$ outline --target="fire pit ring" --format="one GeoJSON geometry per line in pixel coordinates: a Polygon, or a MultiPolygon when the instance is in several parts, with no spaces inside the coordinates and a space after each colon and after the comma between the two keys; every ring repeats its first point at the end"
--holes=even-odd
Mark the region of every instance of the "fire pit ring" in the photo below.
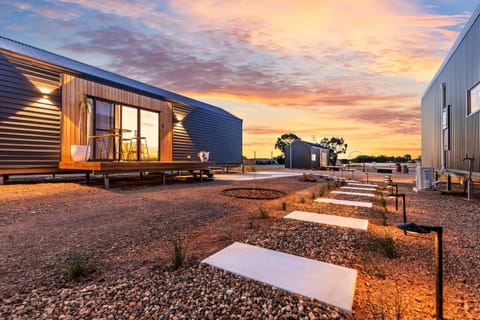
{"type": "Polygon", "coordinates": [[[270,200],[280,198],[285,196],[286,194],[285,192],[273,189],[259,188],[248,188],[242,187],[244,188],[231,188],[223,190],[222,193],[226,196],[228,196],[242,199],[265,200],[270,200]]]}

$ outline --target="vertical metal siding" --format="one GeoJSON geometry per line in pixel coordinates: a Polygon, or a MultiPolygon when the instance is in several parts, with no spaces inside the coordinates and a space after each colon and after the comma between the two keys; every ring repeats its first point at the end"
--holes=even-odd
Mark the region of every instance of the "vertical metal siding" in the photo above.
{"type": "Polygon", "coordinates": [[[320,165],[320,149],[314,147],[308,143],[299,140],[295,140],[285,148],[285,167],[288,168],[303,169],[307,169],[318,168],[320,165]],[[316,154],[316,160],[314,163],[312,160],[312,154],[316,154]],[[291,161],[291,166],[289,165],[291,161]]]}
{"type": "Polygon", "coordinates": [[[475,158],[474,167],[474,172],[480,172],[480,113],[478,112],[466,117],[467,91],[475,84],[480,81],[480,22],[477,18],[449,60],[439,72],[437,77],[431,84],[422,99],[422,164],[441,168],[441,91],[440,87],[442,82],[446,83],[447,96],[446,103],[451,106],[450,116],[450,148],[446,156],[446,167],[450,169],[468,170],[468,164],[462,160],[466,153],[475,158]]]}
{"type": "Polygon", "coordinates": [[[173,105],[174,118],[181,119],[181,122],[174,123],[173,130],[173,160],[186,160],[190,156],[192,160],[198,160],[197,153],[203,150],[210,152],[210,160],[222,164],[239,164],[242,160],[242,120],[225,113],[220,113],[212,112],[206,109],[190,106],[173,105]]]}
{"type": "Polygon", "coordinates": [[[12,57],[0,51],[0,169],[19,169],[19,173],[22,168],[57,168],[60,156],[60,129],[61,99],[59,71],[35,64],[30,61],[12,57]]]}

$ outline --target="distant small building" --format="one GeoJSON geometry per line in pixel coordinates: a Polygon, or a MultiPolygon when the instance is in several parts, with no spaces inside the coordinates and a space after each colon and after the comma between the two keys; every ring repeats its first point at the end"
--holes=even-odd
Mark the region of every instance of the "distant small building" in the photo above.
{"type": "Polygon", "coordinates": [[[317,169],[322,167],[326,167],[328,164],[329,149],[321,146],[318,144],[308,142],[300,140],[296,140],[288,145],[285,150],[285,168],[300,169],[317,169]]]}

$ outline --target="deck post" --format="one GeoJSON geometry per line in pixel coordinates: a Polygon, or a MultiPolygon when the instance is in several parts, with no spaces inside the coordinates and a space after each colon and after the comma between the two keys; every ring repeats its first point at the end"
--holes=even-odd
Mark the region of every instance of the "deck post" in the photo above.
{"type": "Polygon", "coordinates": [[[8,178],[8,176],[6,175],[0,175],[0,185],[4,185],[6,182],[8,178]]]}
{"type": "Polygon", "coordinates": [[[90,184],[90,172],[86,172],[85,179],[86,177],[86,183],[87,185],[90,184]]]}
{"type": "Polygon", "coordinates": [[[202,173],[203,175],[203,170],[200,170],[200,182],[203,182],[203,176],[202,173]]]}
{"type": "Polygon", "coordinates": [[[104,183],[105,189],[109,189],[110,187],[109,175],[108,174],[104,174],[104,183]]]}
{"type": "Polygon", "coordinates": [[[165,185],[166,183],[166,176],[165,172],[163,172],[161,173],[162,179],[162,185],[165,185]]]}

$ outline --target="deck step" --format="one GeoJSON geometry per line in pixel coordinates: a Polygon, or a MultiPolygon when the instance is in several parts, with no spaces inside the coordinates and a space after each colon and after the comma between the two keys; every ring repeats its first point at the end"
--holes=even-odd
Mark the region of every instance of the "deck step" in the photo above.
{"type": "Polygon", "coordinates": [[[334,226],[344,227],[366,231],[368,227],[368,220],[364,219],[360,219],[340,216],[309,212],[299,211],[294,211],[283,217],[286,218],[293,219],[297,220],[329,225],[334,226]]]}
{"type": "Polygon", "coordinates": [[[242,243],[236,242],[231,245],[209,257],[201,262],[223,270],[273,286],[280,288],[293,293],[300,294],[308,298],[313,298],[325,303],[339,308],[346,312],[351,312],[357,275],[357,270],[310,259],[242,243]]]}
{"type": "Polygon", "coordinates": [[[347,200],[343,200],[328,198],[319,198],[315,200],[315,202],[326,203],[331,204],[344,205],[361,207],[372,208],[372,203],[370,202],[353,201],[347,200]]]}

